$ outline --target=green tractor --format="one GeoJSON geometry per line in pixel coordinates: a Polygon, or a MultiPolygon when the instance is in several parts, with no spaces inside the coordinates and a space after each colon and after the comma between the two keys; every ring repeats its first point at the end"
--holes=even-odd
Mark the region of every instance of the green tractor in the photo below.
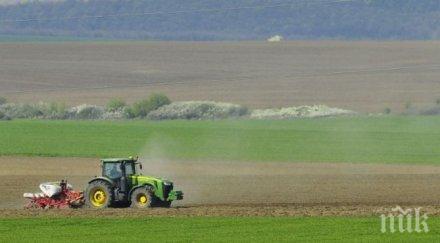
{"type": "Polygon", "coordinates": [[[138,162],[135,158],[130,157],[128,158],[122,158],[102,159],[102,176],[97,177],[89,181],[88,186],[84,195],[86,205],[91,208],[99,209],[103,208],[119,206],[130,206],[136,208],[161,207],[170,207],[172,201],[183,199],[183,192],[173,190],[173,183],[169,181],[154,177],[141,175],[137,170],[138,167],[142,171],[142,164],[138,162]]]}

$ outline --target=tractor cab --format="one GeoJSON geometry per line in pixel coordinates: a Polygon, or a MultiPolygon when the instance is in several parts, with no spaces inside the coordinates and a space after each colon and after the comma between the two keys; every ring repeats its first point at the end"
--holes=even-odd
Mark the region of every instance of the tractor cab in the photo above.
{"type": "Polygon", "coordinates": [[[118,180],[123,177],[127,178],[133,175],[138,174],[136,168],[138,164],[140,169],[143,168],[141,164],[137,162],[137,157],[135,160],[131,157],[129,158],[103,159],[102,162],[102,175],[112,180],[113,181],[118,180]]]}
{"type": "Polygon", "coordinates": [[[125,202],[125,197],[127,197],[131,188],[133,184],[131,178],[139,173],[135,171],[138,164],[141,169],[141,164],[137,162],[137,158],[130,157],[128,158],[121,158],[103,159],[101,160],[102,164],[102,176],[112,181],[115,186],[117,190],[115,193],[115,198],[119,200],[124,200],[125,202]]]}

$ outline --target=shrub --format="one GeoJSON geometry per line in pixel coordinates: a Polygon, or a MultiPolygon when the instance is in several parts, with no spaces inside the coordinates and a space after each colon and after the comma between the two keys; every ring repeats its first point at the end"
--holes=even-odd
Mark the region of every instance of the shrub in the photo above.
{"type": "Polygon", "coordinates": [[[147,99],[145,99],[135,103],[130,111],[134,118],[135,117],[141,117],[141,118],[145,117],[152,111],[156,110],[161,107],[165,105],[167,105],[171,103],[169,98],[166,96],[162,94],[153,94],[147,99]]]}
{"type": "Polygon", "coordinates": [[[420,111],[419,114],[422,115],[428,116],[433,115],[440,115],[440,107],[430,107],[432,108],[428,108],[420,111]]]}
{"type": "Polygon", "coordinates": [[[77,116],[78,119],[99,119],[101,118],[103,113],[103,109],[101,107],[93,106],[87,106],[89,107],[84,107],[84,108],[78,111],[77,116]]]}
{"type": "Polygon", "coordinates": [[[112,112],[110,111],[105,111],[102,115],[101,119],[110,120],[115,120],[122,119],[126,118],[125,113],[125,108],[123,108],[112,112]]]}
{"type": "Polygon", "coordinates": [[[72,107],[72,108],[68,110],[68,114],[67,117],[71,119],[103,119],[104,109],[103,107],[91,105],[84,104],[76,107],[72,107]]]}
{"type": "Polygon", "coordinates": [[[7,99],[3,97],[0,97],[0,105],[2,105],[7,103],[7,99]]]}
{"type": "Polygon", "coordinates": [[[136,117],[136,116],[132,107],[125,107],[125,109],[123,109],[123,117],[127,119],[131,119],[136,117]]]}
{"type": "Polygon", "coordinates": [[[162,94],[152,94],[149,99],[151,112],[152,110],[156,110],[161,107],[165,105],[169,105],[171,102],[169,98],[166,95],[162,94]]]}
{"type": "Polygon", "coordinates": [[[0,106],[0,111],[6,115],[7,117],[14,118],[39,118],[43,116],[43,113],[41,104],[37,104],[33,105],[29,104],[18,104],[8,103],[0,106]]]}
{"type": "Polygon", "coordinates": [[[239,117],[247,114],[247,108],[239,105],[224,103],[197,101],[191,101],[187,102],[176,102],[162,107],[156,110],[149,113],[147,117],[149,119],[155,120],[174,119],[191,119],[195,120],[210,119],[223,119],[228,118],[239,117]]]}
{"type": "Polygon", "coordinates": [[[68,113],[66,105],[63,103],[52,102],[48,104],[44,104],[43,113],[44,118],[49,119],[66,119],[68,115],[68,113]]]}
{"type": "Polygon", "coordinates": [[[122,111],[126,106],[126,102],[121,99],[117,98],[116,98],[109,101],[106,106],[106,110],[110,112],[122,111]]]}
{"type": "Polygon", "coordinates": [[[136,117],[144,117],[151,111],[150,108],[150,103],[148,99],[144,99],[146,100],[142,100],[133,104],[133,106],[131,110],[135,118],[136,117]]]}
{"type": "Polygon", "coordinates": [[[391,114],[391,108],[387,107],[385,108],[383,113],[386,114],[391,114]]]}
{"type": "Polygon", "coordinates": [[[10,120],[10,117],[6,116],[3,112],[0,111],[0,120],[10,120]]]}

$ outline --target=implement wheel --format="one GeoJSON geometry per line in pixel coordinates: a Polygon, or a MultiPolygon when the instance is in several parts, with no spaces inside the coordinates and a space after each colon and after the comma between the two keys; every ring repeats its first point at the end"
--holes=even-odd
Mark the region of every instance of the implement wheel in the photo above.
{"type": "Polygon", "coordinates": [[[110,186],[107,182],[97,180],[99,181],[94,181],[87,186],[86,192],[84,196],[85,198],[85,202],[88,207],[97,209],[106,208],[111,206],[113,202],[113,194],[110,186]]]}
{"type": "Polygon", "coordinates": [[[153,192],[152,188],[149,186],[144,186],[146,187],[141,187],[134,190],[131,195],[131,207],[136,208],[147,208],[155,206],[156,202],[156,199],[153,192]]]}

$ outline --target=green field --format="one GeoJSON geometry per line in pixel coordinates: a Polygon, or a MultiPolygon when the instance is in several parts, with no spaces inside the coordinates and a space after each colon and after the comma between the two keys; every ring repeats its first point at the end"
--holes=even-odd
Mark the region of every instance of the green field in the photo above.
{"type": "MultiPolygon", "coordinates": [[[[0,155],[52,156],[61,157],[117,157],[138,154],[145,156],[173,158],[187,160],[208,160],[307,162],[414,163],[436,164],[440,157],[437,147],[440,142],[440,117],[354,117],[294,120],[290,121],[257,121],[237,120],[215,121],[172,121],[160,122],[138,121],[63,121],[17,120],[0,122],[0,155]]],[[[105,242],[138,241],[161,242],[165,241],[204,242],[218,241],[225,242],[332,241],[397,241],[419,242],[436,241],[440,236],[440,217],[429,218],[430,233],[380,233],[380,217],[169,217],[113,217],[93,218],[85,215],[78,217],[56,217],[15,218],[0,215],[0,242],[30,241],[105,242]]]]}
{"type": "Polygon", "coordinates": [[[25,241],[44,241],[55,242],[69,241],[86,242],[91,240],[98,242],[117,242],[138,241],[159,242],[168,241],[191,242],[209,242],[213,241],[232,242],[257,242],[300,241],[320,241],[327,240],[352,242],[356,241],[406,241],[435,242],[440,236],[440,218],[431,218],[427,221],[430,228],[428,233],[380,233],[380,217],[375,218],[335,217],[281,217],[277,218],[261,217],[226,218],[222,217],[198,217],[186,218],[178,217],[172,218],[154,217],[150,218],[103,218],[99,219],[83,218],[45,218],[23,219],[0,219],[0,242],[25,241]]]}
{"type": "Polygon", "coordinates": [[[138,154],[146,156],[159,156],[173,159],[194,160],[270,161],[291,162],[353,162],[376,163],[421,163],[434,164],[440,162],[440,117],[347,117],[343,118],[307,119],[287,121],[253,121],[243,120],[221,121],[171,121],[159,122],[137,121],[61,121],[17,120],[0,122],[0,155],[52,156],[67,157],[117,157],[138,154]]]}
{"type": "Polygon", "coordinates": [[[281,121],[250,121],[244,120],[222,121],[174,121],[158,122],[136,121],[58,121],[20,120],[0,122],[0,155],[54,156],[65,157],[77,156],[82,157],[117,157],[137,154],[187,160],[226,160],[249,161],[326,162],[398,163],[438,163],[440,156],[438,145],[440,141],[440,117],[348,117],[305,120],[281,121]]]}

